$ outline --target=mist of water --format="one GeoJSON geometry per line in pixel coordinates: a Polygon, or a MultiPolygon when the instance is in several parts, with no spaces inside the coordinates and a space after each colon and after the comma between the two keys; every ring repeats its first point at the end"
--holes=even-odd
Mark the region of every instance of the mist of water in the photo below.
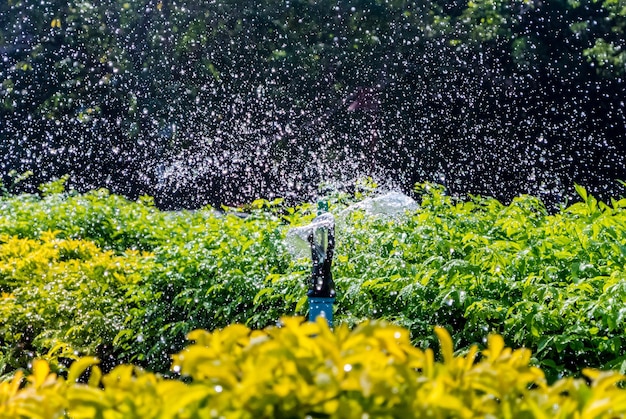
{"type": "Polygon", "coordinates": [[[255,198],[283,196],[294,202],[312,198],[321,182],[349,185],[362,176],[373,176],[379,183],[409,192],[415,182],[432,181],[444,184],[452,194],[481,193],[507,200],[523,192],[537,195],[553,205],[572,197],[575,182],[604,197],[622,193],[616,179],[626,179],[624,144],[626,129],[625,84],[619,68],[609,76],[600,72],[582,54],[591,42],[581,30],[568,28],[558,20],[583,22],[601,12],[591,4],[584,9],[549,7],[536,2],[525,6],[512,3],[511,21],[502,27],[516,36],[495,35],[481,43],[472,42],[459,20],[436,20],[433,16],[465,12],[462,5],[359,1],[315,2],[211,2],[201,5],[190,2],[121,2],[110,0],[100,5],[83,2],[37,4],[26,1],[5,5],[0,52],[2,171],[20,173],[30,170],[35,174],[21,185],[23,190],[35,190],[38,183],[70,173],[70,185],[82,190],[103,187],[133,197],[147,192],[164,208],[198,207],[207,203],[237,205],[255,198]]]}

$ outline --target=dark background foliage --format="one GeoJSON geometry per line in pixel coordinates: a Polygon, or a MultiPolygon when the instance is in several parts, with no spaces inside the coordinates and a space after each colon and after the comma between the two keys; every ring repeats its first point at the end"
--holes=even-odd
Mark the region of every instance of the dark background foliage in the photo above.
{"type": "Polygon", "coordinates": [[[130,197],[150,193],[161,208],[196,207],[205,204],[238,204],[259,197],[285,196],[297,201],[312,196],[321,180],[348,181],[362,175],[372,175],[409,190],[414,182],[432,180],[445,184],[451,193],[481,193],[508,200],[520,193],[533,193],[552,206],[572,196],[575,181],[600,197],[619,194],[616,179],[626,179],[623,145],[626,128],[624,75],[626,58],[624,31],[626,9],[611,1],[480,0],[467,2],[378,0],[328,1],[155,1],[151,0],[59,1],[10,0],[0,3],[0,161],[5,187],[16,192],[34,190],[38,184],[69,173],[72,186],[81,191],[103,186],[130,197]],[[34,175],[15,186],[11,177],[30,170],[34,175]]]}

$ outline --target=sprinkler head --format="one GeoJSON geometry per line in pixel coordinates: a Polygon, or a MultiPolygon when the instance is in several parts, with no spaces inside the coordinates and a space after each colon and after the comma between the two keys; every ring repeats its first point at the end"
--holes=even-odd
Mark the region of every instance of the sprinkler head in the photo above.
{"type": "Polygon", "coordinates": [[[334,240],[334,224],[320,226],[309,233],[308,240],[311,248],[312,268],[309,289],[307,294],[309,297],[328,298],[334,298],[336,294],[331,269],[335,241],[334,240]]]}

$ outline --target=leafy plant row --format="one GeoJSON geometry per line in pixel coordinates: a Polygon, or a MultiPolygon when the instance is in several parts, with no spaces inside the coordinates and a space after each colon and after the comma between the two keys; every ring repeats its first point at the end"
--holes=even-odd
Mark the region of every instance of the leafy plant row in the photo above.
{"type": "Polygon", "coordinates": [[[98,355],[108,369],[121,362],[137,362],[154,370],[166,371],[170,363],[169,355],[181,349],[188,331],[201,327],[212,329],[225,326],[232,322],[255,322],[261,327],[276,321],[278,312],[268,313],[253,301],[269,273],[286,273],[291,257],[281,249],[281,220],[276,216],[251,207],[252,214],[218,212],[212,209],[194,212],[160,212],[147,197],[134,203],[100,189],[87,194],[64,193],[60,182],[44,186],[43,197],[24,195],[3,198],[0,205],[0,289],[2,301],[0,308],[0,375],[26,365],[33,357],[45,355],[61,370],[78,355],[98,355]]]}
{"type": "MultiPolygon", "coordinates": [[[[168,372],[170,355],[183,349],[186,334],[197,328],[213,330],[238,322],[257,330],[275,323],[283,315],[306,315],[306,285],[311,261],[292,257],[284,238],[291,227],[308,224],[316,214],[310,205],[288,208],[279,202],[256,201],[245,208],[172,212],[158,211],[147,197],[135,203],[102,190],[84,194],[65,192],[61,182],[42,187],[42,196],[27,195],[9,196],[0,199],[0,374],[9,374],[38,357],[46,356],[55,372],[63,373],[72,360],[82,355],[100,357],[105,373],[119,363],[131,362],[153,371],[168,372]]],[[[601,203],[577,186],[581,200],[550,214],[539,199],[523,195],[507,205],[490,198],[471,197],[460,199],[449,196],[438,185],[418,185],[419,207],[394,216],[372,213],[363,203],[376,190],[358,189],[355,195],[333,193],[327,197],[336,220],[337,241],[333,272],[338,291],[335,323],[353,325],[372,318],[386,319],[409,330],[414,343],[422,348],[437,345],[431,328],[438,324],[450,330],[455,347],[466,350],[473,344],[484,345],[488,333],[499,333],[509,346],[533,349],[533,363],[541,367],[551,382],[568,374],[580,374],[584,367],[626,370],[626,359],[621,349],[625,338],[626,264],[626,199],[601,203]]]]}
{"type": "Polygon", "coordinates": [[[621,350],[626,328],[624,303],[626,299],[626,199],[614,200],[609,204],[600,203],[577,185],[581,201],[561,208],[556,214],[549,214],[539,199],[527,196],[517,198],[507,206],[493,199],[476,197],[460,200],[447,196],[442,188],[424,184],[420,208],[404,217],[389,219],[370,217],[358,212],[352,214],[343,230],[338,267],[340,287],[345,290],[338,306],[340,314],[384,317],[408,327],[416,340],[426,336],[432,324],[445,325],[451,329],[457,346],[464,347],[479,341],[486,332],[502,334],[509,345],[532,348],[538,364],[546,368],[552,379],[581,370],[586,366],[625,369],[625,357],[621,350]]]}
{"type": "Polygon", "coordinates": [[[0,382],[0,418],[106,417],[111,418],[272,418],[303,417],[356,418],[369,417],[392,418],[402,417],[465,418],[479,417],[528,418],[620,417],[626,413],[626,391],[616,385],[626,377],[617,373],[584,370],[589,382],[569,377],[548,385],[542,371],[530,365],[530,351],[526,349],[509,350],[499,335],[489,335],[486,349],[480,352],[473,345],[465,355],[454,355],[452,339],[444,328],[436,328],[442,360],[437,362],[431,349],[421,350],[411,345],[408,330],[382,322],[364,322],[352,331],[345,323],[331,332],[323,318],[316,323],[302,322],[302,318],[283,318],[281,326],[254,331],[242,325],[233,325],[213,333],[197,329],[188,336],[194,342],[175,356],[172,368],[190,379],[189,383],[164,378],[131,365],[122,365],[103,376],[96,358],[81,358],[73,364],[66,380],[52,373],[44,360],[36,360],[24,387],[21,371],[10,381],[0,382]]]}

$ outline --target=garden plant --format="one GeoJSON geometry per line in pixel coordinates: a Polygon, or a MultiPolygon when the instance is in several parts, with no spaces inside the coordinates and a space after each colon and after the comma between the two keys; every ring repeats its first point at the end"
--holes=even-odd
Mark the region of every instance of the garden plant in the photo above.
{"type": "Polygon", "coordinates": [[[190,385],[193,390],[181,412],[162,413],[158,404],[128,399],[127,403],[145,403],[162,417],[185,416],[186,409],[244,410],[251,415],[304,415],[314,412],[336,415],[357,405],[371,414],[396,415],[402,409],[424,409],[436,416],[437,405],[413,407],[401,392],[418,390],[409,370],[423,374],[416,380],[434,392],[437,386],[419,381],[438,377],[412,364],[414,357],[434,357],[459,388],[444,391],[451,399],[443,403],[460,418],[490,408],[547,417],[567,417],[588,408],[597,391],[610,391],[614,408],[619,410],[624,396],[619,388],[626,365],[623,349],[626,308],[626,198],[600,202],[576,185],[580,200],[549,212],[538,198],[522,195],[506,205],[490,197],[451,197],[442,186],[421,183],[415,187],[418,206],[392,216],[368,211],[364,203],[379,191],[367,183],[358,184],[353,194],[329,193],[325,198],[338,223],[333,274],[338,290],[334,333],[294,320],[283,320],[284,327],[274,327],[282,316],[307,315],[306,286],[311,261],[295,255],[285,238],[291,228],[308,224],[317,214],[313,205],[286,206],[281,200],[259,200],[242,207],[169,212],[158,210],[148,196],[134,202],[100,189],[83,194],[65,188],[63,179],[42,186],[39,194],[6,195],[0,199],[0,370],[0,409],[18,408],[14,401],[43,396],[50,409],[73,409],[78,418],[110,407],[76,401],[87,394],[121,392],[110,396],[122,399],[136,393],[133,385],[148,386],[154,399],[164,397],[168,390],[190,385]],[[359,388],[342,387],[343,374],[329,366],[307,369],[299,363],[332,361],[335,368],[344,368],[340,360],[351,355],[340,347],[351,334],[366,333],[362,344],[393,358],[394,372],[381,369],[370,374],[394,374],[400,393],[377,399],[376,383],[355,379],[359,388]],[[519,387],[494,390],[482,384],[469,384],[448,366],[456,358],[479,380],[507,380],[509,375],[494,365],[493,345],[520,348],[508,353],[524,378],[519,387]],[[265,364],[272,365],[271,357],[294,360],[285,376],[252,376],[254,350],[267,350],[265,364]],[[330,396],[314,408],[291,393],[298,380],[327,385],[330,396]],[[243,400],[236,392],[245,380],[262,380],[267,401],[243,400]],[[479,397],[495,397],[497,406],[487,404],[479,397]],[[220,368],[204,368],[214,360],[220,368]],[[31,375],[25,388],[21,378],[31,375]],[[543,409],[555,403],[554,412],[543,409]]]}

